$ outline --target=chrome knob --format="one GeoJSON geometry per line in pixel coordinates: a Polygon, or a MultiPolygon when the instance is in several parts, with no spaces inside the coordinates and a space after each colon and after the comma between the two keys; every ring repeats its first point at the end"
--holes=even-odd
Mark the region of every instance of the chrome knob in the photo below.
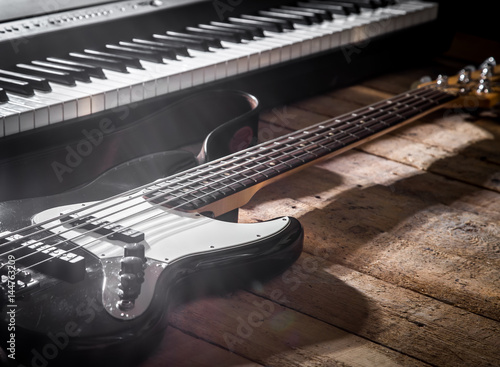
{"type": "Polygon", "coordinates": [[[138,257],[130,256],[126,256],[128,257],[123,257],[120,262],[121,264],[121,269],[120,274],[133,274],[137,276],[138,278],[142,279],[144,276],[144,263],[142,259],[138,257]]]}
{"type": "Polygon", "coordinates": [[[145,246],[141,243],[129,243],[131,244],[126,244],[124,247],[124,257],[137,257],[141,259],[142,259],[144,263],[146,261],[145,252],[145,246]]]}

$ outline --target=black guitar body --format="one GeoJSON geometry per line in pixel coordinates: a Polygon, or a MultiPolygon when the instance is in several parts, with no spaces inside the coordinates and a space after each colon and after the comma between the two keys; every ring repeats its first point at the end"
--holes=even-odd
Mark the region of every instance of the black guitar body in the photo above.
{"type": "MultiPolygon", "coordinates": [[[[198,251],[167,263],[156,259],[147,258],[145,279],[139,301],[143,293],[149,293],[151,298],[138,313],[129,317],[126,311],[116,316],[116,301],[108,301],[109,295],[120,291],[120,286],[114,279],[119,277],[121,256],[99,259],[100,255],[87,250],[34,224],[34,216],[51,208],[103,200],[164,177],[197,165],[201,159],[214,159],[230,151],[221,142],[242,129],[256,133],[255,105],[243,107],[246,119],[236,118],[242,113],[241,107],[225,117],[226,127],[217,129],[206,139],[201,155],[197,158],[190,153],[179,151],[157,152],[119,164],[89,183],[55,195],[32,198],[21,198],[0,203],[0,287],[0,361],[5,365],[19,367],[136,365],[148,355],[160,341],[167,324],[168,306],[211,293],[227,292],[255,280],[263,281],[279,272],[296,260],[302,249],[303,231],[299,222],[292,218],[274,219],[276,231],[260,238],[218,251],[198,251]],[[36,261],[26,261],[24,254],[11,243],[4,231],[12,233],[28,227],[21,235],[34,241],[43,241],[48,236],[52,238],[44,243],[48,245],[56,244],[63,250],[86,259],[82,277],[74,275],[72,269],[59,269],[56,261],[45,261],[39,266],[36,261]],[[12,279],[13,269],[19,272],[29,269],[19,285],[20,272],[12,279]],[[248,123],[250,113],[254,122],[248,123]]],[[[221,225],[265,227],[267,222],[252,224],[228,223],[200,216],[212,226],[217,227],[221,225]]],[[[214,229],[224,241],[231,233],[214,229]]],[[[201,235],[198,242],[203,245],[205,238],[201,235]]],[[[9,190],[16,186],[10,182],[9,190]]]]}
{"type": "MultiPolygon", "coordinates": [[[[153,300],[145,313],[135,319],[125,321],[114,318],[104,309],[102,300],[103,276],[102,263],[96,256],[82,249],[71,251],[86,258],[86,270],[84,279],[76,282],[46,275],[36,270],[32,271],[32,277],[38,284],[36,288],[15,295],[15,308],[9,307],[8,282],[3,283],[3,303],[0,336],[5,355],[15,356],[15,361],[7,357],[5,361],[14,366],[125,365],[135,365],[150,352],[160,340],[167,323],[166,317],[172,294],[193,298],[209,293],[226,291],[243,286],[251,280],[263,280],[281,270],[295,260],[301,251],[303,233],[299,222],[293,219],[283,231],[274,236],[253,244],[250,248],[228,250],[223,254],[203,255],[195,254],[168,266],[158,279],[153,300]],[[16,314],[8,313],[14,309],[16,314]]],[[[99,200],[109,197],[191,166],[196,163],[195,158],[188,152],[165,152],[146,156],[116,167],[84,187],[54,196],[5,202],[0,204],[0,232],[11,231],[31,225],[33,216],[46,209],[69,204],[99,200]]],[[[8,264],[8,255],[4,255],[2,263],[8,264]]]]}

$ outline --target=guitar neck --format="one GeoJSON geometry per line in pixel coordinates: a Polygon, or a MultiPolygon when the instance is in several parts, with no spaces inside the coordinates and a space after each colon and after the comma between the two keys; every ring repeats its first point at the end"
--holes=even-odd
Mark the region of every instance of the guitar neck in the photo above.
{"type": "Polygon", "coordinates": [[[386,133],[442,107],[448,102],[456,98],[455,94],[429,86],[407,92],[349,113],[291,133],[173,176],[148,188],[150,198],[154,197],[153,201],[174,208],[187,211],[208,211],[217,216],[244,205],[258,189],[274,181],[327,157],[343,152],[386,133]]]}

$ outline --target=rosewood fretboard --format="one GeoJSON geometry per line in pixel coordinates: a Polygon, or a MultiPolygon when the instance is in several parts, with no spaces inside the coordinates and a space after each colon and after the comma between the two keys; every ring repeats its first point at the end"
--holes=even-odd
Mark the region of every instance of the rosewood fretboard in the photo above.
{"type": "Polygon", "coordinates": [[[450,93],[430,86],[413,90],[304,129],[293,132],[242,151],[178,174],[147,188],[148,196],[156,203],[183,210],[196,210],[256,185],[261,185],[284,174],[322,158],[351,148],[394,129],[399,126],[432,111],[456,97],[450,93]]]}

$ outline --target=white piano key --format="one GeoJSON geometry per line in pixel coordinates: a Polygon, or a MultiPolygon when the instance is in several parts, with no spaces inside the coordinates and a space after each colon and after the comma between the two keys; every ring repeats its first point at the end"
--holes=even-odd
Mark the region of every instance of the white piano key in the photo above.
{"type": "Polygon", "coordinates": [[[192,82],[194,86],[214,81],[216,78],[216,65],[220,62],[215,62],[210,58],[205,57],[204,52],[198,51],[193,51],[192,53],[190,49],[191,57],[179,57],[179,61],[174,61],[169,63],[170,70],[176,70],[174,69],[182,70],[183,73],[189,68],[192,78],[192,82]]]}
{"type": "Polygon", "coordinates": [[[25,130],[59,122],[143,100],[189,88],[302,57],[333,49],[359,45],[381,35],[436,19],[438,6],[432,3],[422,3],[416,0],[410,0],[374,10],[364,10],[359,14],[351,15],[346,17],[337,15],[334,20],[310,25],[296,25],[294,30],[287,30],[281,33],[265,31],[266,37],[238,43],[222,42],[224,48],[205,52],[190,50],[193,57],[178,57],[179,60],[164,60],[165,64],[141,61],[145,70],[129,68],[130,73],[121,73],[104,69],[107,79],[91,78],[91,83],[78,82],[75,87],[50,82],[53,92],[35,91],[35,96],[29,97],[13,94],[11,101],[0,105],[0,135],[8,135],[25,130]]]}
{"type": "Polygon", "coordinates": [[[6,136],[5,135],[4,129],[5,127],[5,116],[3,116],[1,110],[0,111],[0,137],[6,136]]]}
{"type": "Polygon", "coordinates": [[[271,60],[271,56],[274,61],[278,56],[281,60],[281,52],[282,46],[277,42],[264,38],[250,41],[242,41],[241,46],[239,43],[238,45],[226,43],[223,42],[223,45],[232,48],[240,50],[244,53],[246,53],[248,57],[247,62],[248,67],[245,65],[244,69],[249,71],[257,69],[261,67],[261,59],[264,58],[264,65],[268,59],[270,64],[271,60]],[[264,56],[261,54],[264,53],[264,56]]]}
{"type": "Polygon", "coordinates": [[[138,82],[134,79],[127,76],[129,75],[125,73],[121,73],[109,70],[105,70],[105,74],[108,79],[96,81],[95,86],[100,85],[103,90],[112,90],[116,97],[116,106],[120,106],[125,105],[131,103],[131,84],[138,82]]]}
{"type": "Polygon", "coordinates": [[[3,117],[3,127],[2,132],[3,136],[6,136],[14,134],[19,132],[19,115],[17,112],[10,110],[5,109],[0,106],[0,113],[3,117]]]}
{"type": "Polygon", "coordinates": [[[97,95],[101,96],[98,102],[99,107],[102,103],[104,106],[104,110],[112,109],[118,107],[118,94],[117,87],[114,82],[110,81],[107,79],[100,79],[91,77],[91,81],[90,85],[95,89],[97,95]]]}
{"type": "Polygon", "coordinates": [[[116,72],[112,71],[106,74],[109,78],[114,77],[113,80],[121,80],[127,84],[123,87],[118,89],[119,95],[119,105],[122,105],[130,103],[139,102],[144,99],[144,78],[140,75],[136,74],[136,69],[129,69],[129,74],[116,72]]]}
{"type": "MultiPolygon", "coordinates": [[[[60,121],[62,121],[62,105],[56,101],[48,99],[43,100],[39,99],[36,95],[34,96],[25,96],[18,94],[12,93],[8,93],[9,102],[20,105],[24,105],[31,106],[35,108],[42,108],[46,109],[47,113],[47,124],[50,123],[51,116],[50,111],[51,104],[54,103],[59,106],[59,113],[60,121]]],[[[54,111],[54,118],[57,118],[57,113],[55,108],[54,111]]],[[[41,123],[43,127],[46,124],[41,123]]]]}
{"type": "Polygon", "coordinates": [[[203,78],[205,83],[211,82],[221,78],[225,74],[226,62],[225,58],[215,52],[205,52],[193,50],[189,50],[193,58],[182,58],[182,61],[171,65],[177,67],[186,72],[188,70],[197,77],[192,79],[200,80],[200,74],[203,74],[203,78]]]}
{"type": "Polygon", "coordinates": [[[49,92],[51,93],[36,91],[35,89],[35,95],[30,97],[22,97],[28,99],[33,99],[42,103],[47,103],[49,110],[49,124],[54,124],[66,120],[64,112],[65,108],[65,103],[70,105],[74,105],[73,97],[69,96],[61,96],[56,93],[49,92]]]}
{"type": "Polygon", "coordinates": [[[95,113],[106,110],[105,98],[105,94],[95,85],[90,83],[77,83],[80,89],[82,84],[89,95],[91,104],[92,113],[95,113]]]}
{"type": "Polygon", "coordinates": [[[31,130],[35,128],[34,119],[34,114],[33,109],[23,106],[19,106],[8,102],[3,104],[1,108],[0,113],[5,114],[7,118],[6,118],[4,127],[6,136],[25,131],[31,130]]]}
{"type": "Polygon", "coordinates": [[[34,113],[34,128],[36,128],[49,125],[49,108],[46,103],[41,103],[37,101],[33,98],[28,99],[18,98],[12,94],[8,94],[9,100],[10,103],[16,105],[21,106],[32,109],[34,113]]]}

